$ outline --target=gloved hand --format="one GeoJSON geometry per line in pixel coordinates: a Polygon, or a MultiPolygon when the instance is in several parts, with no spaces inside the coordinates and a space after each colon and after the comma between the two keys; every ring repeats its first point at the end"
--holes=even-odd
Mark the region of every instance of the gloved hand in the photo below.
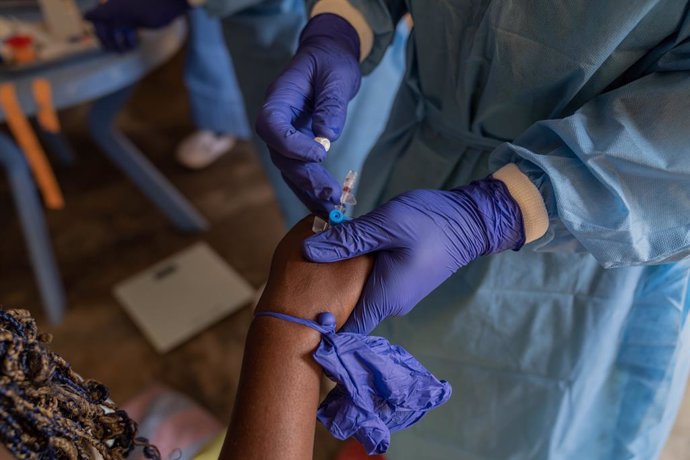
{"type": "Polygon", "coordinates": [[[348,103],[358,91],[361,79],[359,64],[360,42],[356,31],[347,21],[334,14],[320,14],[310,20],[302,33],[298,50],[290,63],[269,89],[267,99],[258,117],[256,124],[257,133],[268,145],[273,162],[281,171],[285,181],[307,207],[313,212],[325,215],[337,204],[340,194],[340,185],[320,164],[327,152],[322,145],[314,141],[314,137],[324,137],[331,141],[337,140],[341,133],[345,122],[348,103]]]}
{"type": "Polygon", "coordinates": [[[342,330],[346,332],[369,333],[386,317],[405,315],[419,302],[459,269],[480,256],[512,249],[517,250],[524,244],[525,238],[521,211],[503,182],[492,178],[487,178],[450,191],[416,190],[402,194],[362,217],[337,225],[326,231],[305,240],[303,250],[305,257],[314,262],[333,262],[375,252],[374,266],[358,303],[342,330]]]}
{"type": "Polygon", "coordinates": [[[153,29],[163,27],[185,13],[191,7],[186,0],[108,0],[85,13],[84,17],[93,23],[98,37],[105,49],[113,51],[127,51],[137,46],[136,28],[149,28],[153,29]]]}

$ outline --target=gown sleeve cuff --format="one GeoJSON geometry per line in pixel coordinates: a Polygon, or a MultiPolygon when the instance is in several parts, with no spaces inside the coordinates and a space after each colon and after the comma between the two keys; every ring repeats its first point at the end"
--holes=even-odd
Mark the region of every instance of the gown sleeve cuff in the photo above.
{"type": "Polygon", "coordinates": [[[362,62],[370,55],[374,42],[374,35],[372,29],[366,21],[362,13],[346,0],[321,0],[316,3],[311,12],[310,18],[319,14],[328,13],[338,15],[350,23],[356,31],[360,40],[360,62],[362,62]]]}
{"type": "Polygon", "coordinates": [[[544,235],[548,228],[549,222],[548,215],[544,201],[538,189],[522,171],[513,163],[509,163],[502,167],[493,174],[493,178],[503,181],[511,195],[518,205],[522,214],[525,233],[525,244],[532,242],[544,235]]]}

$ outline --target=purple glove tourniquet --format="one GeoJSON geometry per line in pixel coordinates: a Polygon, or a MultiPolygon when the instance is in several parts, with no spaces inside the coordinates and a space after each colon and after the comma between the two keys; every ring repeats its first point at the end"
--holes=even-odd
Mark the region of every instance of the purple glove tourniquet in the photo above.
{"type": "Polygon", "coordinates": [[[288,66],[269,88],[267,98],[256,122],[257,133],[267,143],[274,164],[279,168],[286,182],[297,196],[311,211],[324,216],[337,204],[340,194],[340,185],[321,164],[326,154],[324,147],[315,141],[313,137],[324,137],[332,141],[338,140],[345,123],[348,104],[358,91],[361,79],[359,64],[360,43],[358,33],[345,19],[333,14],[320,14],[311,19],[303,30],[297,52],[288,66]]]}
{"type": "Polygon", "coordinates": [[[429,411],[443,404],[450,398],[452,389],[449,383],[437,379],[402,347],[393,345],[383,338],[350,333],[335,333],[335,317],[329,312],[321,313],[317,322],[273,312],[257,312],[255,316],[269,316],[297,323],[319,331],[322,335],[322,340],[313,355],[316,362],[321,365],[327,376],[337,384],[321,404],[317,413],[318,420],[337,438],[343,440],[353,436],[361,443],[369,454],[385,453],[390,444],[390,433],[402,430],[416,423],[429,411]]]}
{"type": "Polygon", "coordinates": [[[84,17],[93,23],[96,33],[104,48],[111,51],[123,52],[133,49],[137,44],[136,28],[147,28],[154,29],[162,27],[170,23],[178,17],[186,13],[190,6],[186,0],[110,0],[102,3],[85,13],[84,17]]]}
{"type": "Polygon", "coordinates": [[[342,330],[347,332],[370,333],[385,317],[406,315],[413,307],[459,269],[480,256],[499,252],[509,249],[518,250],[524,243],[525,238],[521,211],[503,182],[490,177],[450,191],[430,190],[416,190],[402,194],[362,217],[346,222],[304,240],[304,254],[308,260],[321,263],[338,261],[374,252],[374,265],[358,304],[342,330]]]}

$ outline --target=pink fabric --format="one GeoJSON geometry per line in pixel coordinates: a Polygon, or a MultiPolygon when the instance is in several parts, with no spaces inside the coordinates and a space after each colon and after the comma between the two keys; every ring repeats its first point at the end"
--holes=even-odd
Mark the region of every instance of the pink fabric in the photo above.
{"type": "MultiPolygon", "coordinates": [[[[210,414],[203,408],[185,396],[161,385],[153,385],[129,401],[123,408],[127,411],[131,418],[137,421],[139,425],[139,435],[147,438],[149,442],[158,448],[163,458],[175,458],[181,460],[191,459],[204,445],[221,432],[224,427],[210,414]]],[[[143,459],[142,452],[136,452],[132,458],[143,459]]]]}
{"type": "Polygon", "coordinates": [[[122,407],[129,415],[133,420],[141,420],[143,417],[147,409],[153,400],[164,392],[169,390],[162,386],[157,384],[152,384],[145,390],[138,394],[130,400],[122,407]]]}

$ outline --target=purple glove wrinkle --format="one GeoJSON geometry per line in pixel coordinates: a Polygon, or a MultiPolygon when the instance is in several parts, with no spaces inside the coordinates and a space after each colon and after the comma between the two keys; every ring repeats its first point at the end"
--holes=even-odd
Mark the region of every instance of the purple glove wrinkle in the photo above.
{"type": "Polygon", "coordinates": [[[321,263],[342,260],[369,253],[375,253],[374,267],[357,306],[343,328],[347,332],[370,333],[385,317],[405,315],[419,302],[459,269],[479,257],[511,249],[518,250],[524,243],[524,232],[521,211],[503,182],[492,178],[487,178],[450,191],[430,190],[414,190],[400,195],[364,216],[341,224],[306,240],[304,244],[304,254],[308,260],[321,263]]]}
{"type": "Polygon", "coordinates": [[[321,404],[317,413],[318,420],[338,439],[353,437],[361,443],[369,454],[385,453],[390,444],[390,433],[402,430],[416,423],[429,411],[443,404],[450,398],[452,391],[450,384],[437,379],[402,347],[392,345],[383,337],[366,336],[354,333],[335,333],[335,317],[329,312],[321,313],[317,322],[273,312],[256,312],[255,317],[267,316],[294,322],[319,331],[322,335],[322,340],[313,354],[315,361],[321,365],[327,376],[337,384],[321,404]]]}

